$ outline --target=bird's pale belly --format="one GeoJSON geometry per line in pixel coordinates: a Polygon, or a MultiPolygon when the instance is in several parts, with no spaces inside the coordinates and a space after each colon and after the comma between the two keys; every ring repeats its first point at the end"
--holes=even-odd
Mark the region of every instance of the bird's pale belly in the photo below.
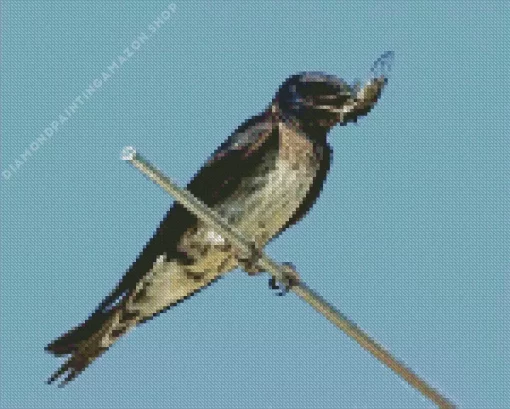
{"type": "MultiPolygon", "coordinates": [[[[234,195],[213,208],[248,239],[253,241],[261,248],[288,222],[305,197],[313,182],[319,167],[320,159],[314,152],[311,142],[304,138],[296,142],[286,141],[284,133],[280,140],[279,151],[270,152],[266,158],[250,177],[245,178],[234,195]]],[[[228,243],[210,227],[200,222],[197,227],[183,236],[179,247],[196,261],[187,267],[191,275],[207,280],[237,267],[238,261],[228,243]]]]}
{"type": "Polygon", "coordinates": [[[255,242],[259,247],[263,247],[290,219],[306,195],[314,179],[317,169],[311,166],[278,158],[278,160],[265,162],[273,163],[274,167],[268,173],[247,179],[242,185],[238,194],[230,198],[216,210],[249,239],[255,242]]]}

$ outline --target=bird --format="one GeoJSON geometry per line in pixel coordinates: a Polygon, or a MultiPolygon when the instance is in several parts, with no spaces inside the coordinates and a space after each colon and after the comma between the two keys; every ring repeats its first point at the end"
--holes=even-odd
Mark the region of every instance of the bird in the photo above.
{"type": "MultiPolygon", "coordinates": [[[[260,249],[306,215],[321,194],[332,160],[332,149],[327,140],[327,135],[333,127],[354,122],[360,117],[367,115],[376,104],[387,81],[394,53],[390,51],[380,56],[372,66],[370,77],[364,86],[351,85],[336,76],[316,71],[300,72],[289,77],[283,82],[269,104],[261,113],[250,118],[241,125],[219,146],[187,185],[189,191],[227,221],[260,249]]],[[[127,332],[150,320],[201,291],[232,270],[242,266],[250,275],[261,272],[248,260],[244,259],[228,241],[177,202],[170,208],[148,242],[110,294],[106,296],[85,321],[60,336],[44,347],[46,351],[58,357],[67,357],[66,361],[46,380],[50,384],[59,381],[60,388],[71,382],[127,332]]]]}

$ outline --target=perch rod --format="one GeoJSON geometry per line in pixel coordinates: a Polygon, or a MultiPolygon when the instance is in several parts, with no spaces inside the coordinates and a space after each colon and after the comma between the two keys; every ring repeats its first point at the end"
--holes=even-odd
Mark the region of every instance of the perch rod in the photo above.
{"type": "Polygon", "coordinates": [[[257,251],[256,247],[239,232],[206,205],[188,191],[179,187],[147,160],[140,155],[134,148],[126,147],[122,153],[122,159],[127,161],[167,192],[198,218],[204,222],[214,227],[217,233],[225,238],[249,259],[254,260],[258,266],[273,276],[275,280],[283,284],[301,298],[375,357],[440,408],[456,408],[453,404],[411,370],[401,363],[346,316],[336,309],[299,279],[295,271],[289,271],[289,267],[280,264],[271,259],[263,251],[257,251]]]}

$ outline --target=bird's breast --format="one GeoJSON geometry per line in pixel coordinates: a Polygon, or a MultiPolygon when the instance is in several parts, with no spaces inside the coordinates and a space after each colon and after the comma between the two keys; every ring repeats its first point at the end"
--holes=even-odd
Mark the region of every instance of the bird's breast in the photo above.
{"type": "Polygon", "coordinates": [[[287,223],[304,199],[312,184],[319,168],[319,161],[315,154],[312,143],[307,140],[296,136],[292,137],[281,135],[278,149],[267,154],[263,161],[251,176],[244,179],[236,193],[220,204],[216,210],[249,239],[251,239],[261,247],[287,223]]]}
{"type": "MultiPolygon", "coordinates": [[[[312,142],[296,129],[282,124],[280,127],[279,140],[274,149],[267,152],[260,162],[241,182],[233,194],[212,208],[248,239],[253,241],[261,248],[288,222],[306,196],[316,177],[322,157],[322,152],[318,151],[312,142]]],[[[202,272],[206,269],[224,270],[232,267],[235,262],[231,255],[230,247],[224,239],[209,226],[199,222],[196,228],[184,235],[179,247],[195,259],[192,269],[202,272]]]]}

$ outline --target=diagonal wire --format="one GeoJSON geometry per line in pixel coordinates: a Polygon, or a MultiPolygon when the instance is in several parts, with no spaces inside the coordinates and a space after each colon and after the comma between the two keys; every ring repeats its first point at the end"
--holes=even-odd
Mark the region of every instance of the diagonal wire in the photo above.
{"type": "Polygon", "coordinates": [[[214,227],[216,232],[231,242],[238,251],[245,254],[247,259],[255,260],[257,266],[263,269],[305,301],[326,318],[408,383],[442,409],[455,408],[454,404],[444,397],[425,381],[393,356],[346,316],[331,305],[318,294],[299,279],[295,271],[289,271],[289,267],[278,263],[256,248],[253,243],[248,240],[215,212],[188,191],[179,187],[154,166],[131,147],[126,147],[122,153],[122,159],[127,161],[171,195],[189,211],[204,222],[214,227]]]}

